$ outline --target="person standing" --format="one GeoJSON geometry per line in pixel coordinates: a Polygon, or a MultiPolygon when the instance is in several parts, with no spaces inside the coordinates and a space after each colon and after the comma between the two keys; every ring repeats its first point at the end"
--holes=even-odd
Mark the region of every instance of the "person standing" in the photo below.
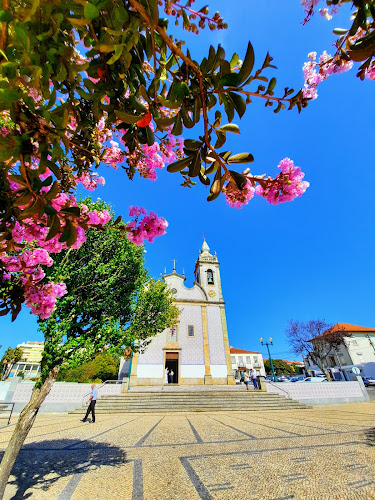
{"type": "Polygon", "coordinates": [[[245,371],[244,374],[244,382],[246,386],[247,391],[248,390],[250,389],[249,384],[249,375],[247,371],[245,371]]]}
{"type": "Polygon", "coordinates": [[[257,377],[256,373],[253,368],[250,375],[254,386],[254,389],[258,389],[257,381],[257,377]]]}
{"type": "Polygon", "coordinates": [[[172,369],[169,373],[170,383],[174,383],[173,382],[174,371],[172,369]]]}
{"type": "Polygon", "coordinates": [[[165,378],[164,383],[167,384],[168,384],[168,377],[169,371],[167,366],[165,369],[165,378]]]}
{"type": "Polygon", "coordinates": [[[90,403],[87,410],[86,414],[82,422],[86,422],[91,411],[92,415],[92,418],[91,423],[95,423],[95,407],[97,399],[97,389],[94,383],[91,386],[91,391],[89,399],[86,403],[86,404],[90,403]]]}

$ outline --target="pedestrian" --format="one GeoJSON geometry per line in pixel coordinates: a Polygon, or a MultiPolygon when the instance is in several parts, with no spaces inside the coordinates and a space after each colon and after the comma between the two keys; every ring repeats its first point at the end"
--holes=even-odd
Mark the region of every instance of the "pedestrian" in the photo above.
{"type": "Polygon", "coordinates": [[[86,414],[82,422],[86,422],[91,411],[92,415],[92,419],[90,423],[95,423],[95,407],[97,399],[97,389],[94,383],[91,386],[91,391],[90,396],[88,401],[86,401],[86,404],[90,403],[87,410],[86,414]]]}
{"type": "Polygon", "coordinates": [[[258,389],[257,381],[257,377],[256,373],[253,368],[253,370],[252,370],[250,375],[254,386],[254,389],[258,389]]]}
{"type": "Polygon", "coordinates": [[[246,386],[247,391],[248,390],[250,389],[249,384],[249,375],[247,371],[245,371],[244,374],[244,382],[246,386]]]}
{"type": "Polygon", "coordinates": [[[174,383],[173,382],[174,371],[172,369],[169,373],[170,383],[174,383]]]}
{"type": "Polygon", "coordinates": [[[168,375],[169,371],[167,366],[165,369],[165,378],[164,383],[167,384],[168,384],[168,375]]]}

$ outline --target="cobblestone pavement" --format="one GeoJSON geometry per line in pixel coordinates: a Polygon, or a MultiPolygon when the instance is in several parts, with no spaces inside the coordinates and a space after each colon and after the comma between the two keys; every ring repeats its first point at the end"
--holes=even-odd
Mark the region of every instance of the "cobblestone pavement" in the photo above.
{"type": "MultiPolygon", "coordinates": [[[[98,415],[96,424],[81,423],[76,415],[43,414],[39,415],[15,466],[5,495],[6,499],[29,498],[39,500],[97,499],[162,500],[228,499],[285,500],[375,499],[375,402],[316,407],[304,410],[200,413],[98,415]]],[[[14,427],[15,419],[9,427],[0,428],[0,450],[4,448],[14,427]]]]}

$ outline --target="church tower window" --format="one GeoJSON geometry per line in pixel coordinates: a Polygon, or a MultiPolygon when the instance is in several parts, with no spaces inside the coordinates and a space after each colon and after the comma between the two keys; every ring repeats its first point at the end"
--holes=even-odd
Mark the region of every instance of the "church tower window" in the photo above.
{"type": "Polygon", "coordinates": [[[207,283],[210,285],[214,285],[214,281],[213,272],[211,269],[208,269],[207,272],[207,283]]]}
{"type": "Polygon", "coordinates": [[[168,335],[168,341],[171,342],[177,342],[177,326],[172,326],[174,327],[169,328],[168,335]]]}

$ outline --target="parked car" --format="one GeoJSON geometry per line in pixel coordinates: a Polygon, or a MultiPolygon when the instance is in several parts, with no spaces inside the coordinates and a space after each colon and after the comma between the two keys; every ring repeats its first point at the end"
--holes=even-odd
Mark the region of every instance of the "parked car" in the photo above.
{"type": "Polygon", "coordinates": [[[375,378],[371,377],[362,377],[363,382],[366,387],[373,386],[375,386],[375,378]]]}
{"type": "Polygon", "coordinates": [[[285,376],[279,376],[281,377],[277,377],[277,381],[280,382],[289,382],[289,378],[285,376]]]}
{"type": "Polygon", "coordinates": [[[326,378],[318,377],[308,377],[298,381],[301,382],[327,382],[327,380],[326,378]]]}

